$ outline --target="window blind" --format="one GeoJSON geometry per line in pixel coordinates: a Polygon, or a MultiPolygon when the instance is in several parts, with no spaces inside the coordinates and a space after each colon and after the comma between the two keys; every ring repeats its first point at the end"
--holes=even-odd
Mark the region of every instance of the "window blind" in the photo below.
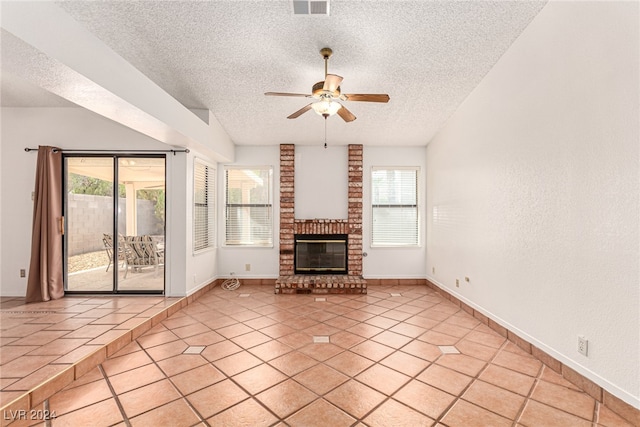
{"type": "Polygon", "coordinates": [[[271,196],[272,188],[272,167],[262,167],[240,168],[228,167],[225,171],[225,185],[226,201],[225,218],[226,234],[225,245],[261,246],[273,246],[273,225],[271,196]]]}
{"type": "Polygon", "coordinates": [[[418,168],[372,168],[372,246],[414,246],[419,244],[418,215],[418,168]]]}
{"type": "Polygon", "coordinates": [[[194,231],[193,248],[194,252],[213,247],[215,247],[215,229],[216,225],[215,216],[215,169],[211,166],[195,158],[194,163],[194,231]]]}

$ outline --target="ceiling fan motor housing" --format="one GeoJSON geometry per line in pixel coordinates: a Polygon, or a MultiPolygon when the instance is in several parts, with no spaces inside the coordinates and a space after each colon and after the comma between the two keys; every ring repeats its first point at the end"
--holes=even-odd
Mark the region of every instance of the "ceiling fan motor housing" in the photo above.
{"type": "MultiPolygon", "coordinates": [[[[312,90],[312,96],[316,98],[319,98],[326,93],[323,89],[324,85],[324,81],[320,81],[313,85],[312,90]]],[[[332,93],[332,97],[336,98],[340,96],[341,92],[339,87],[332,93]]]]}

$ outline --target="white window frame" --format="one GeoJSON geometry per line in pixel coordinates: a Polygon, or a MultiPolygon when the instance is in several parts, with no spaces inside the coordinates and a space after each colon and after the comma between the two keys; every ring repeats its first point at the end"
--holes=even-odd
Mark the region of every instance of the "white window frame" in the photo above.
{"type": "Polygon", "coordinates": [[[399,167],[389,166],[374,166],[371,169],[371,248],[380,247],[420,247],[420,238],[421,234],[420,225],[420,172],[421,168],[418,166],[403,166],[399,167]],[[375,230],[376,226],[376,214],[375,212],[377,208],[393,208],[395,207],[407,209],[408,208],[415,209],[415,241],[411,242],[405,241],[385,241],[384,239],[376,240],[376,234],[375,230]],[[378,171],[415,171],[415,204],[391,203],[387,204],[375,203],[377,190],[375,182],[374,175],[378,171]]]}
{"type": "Polygon", "coordinates": [[[217,225],[216,220],[216,170],[215,166],[205,161],[198,158],[194,158],[193,187],[193,253],[195,254],[207,251],[216,248],[216,229],[217,225]],[[198,215],[199,208],[205,207],[203,218],[198,215]],[[198,168],[204,168],[201,178],[198,168]],[[206,222],[201,223],[201,219],[206,217],[206,222]],[[200,239],[204,240],[203,244],[198,244],[200,239]],[[202,228],[201,236],[199,237],[199,229],[202,228]]]}
{"type": "Polygon", "coordinates": [[[224,195],[225,199],[224,208],[224,217],[225,227],[224,246],[229,247],[255,247],[274,248],[274,229],[273,178],[273,166],[265,165],[251,165],[247,166],[231,165],[226,165],[224,168],[224,195]],[[229,240],[228,237],[230,233],[229,208],[231,206],[258,207],[268,207],[268,224],[269,228],[268,232],[269,236],[268,239],[256,241],[247,241],[229,240]],[[263,170],[268,172],[268,182],[266,191],[268,200],[264,203],[260,204],[229,204],[229,186],[228,179],[230,170],[242,170],[246,171],[259,170],[263,170]]]}

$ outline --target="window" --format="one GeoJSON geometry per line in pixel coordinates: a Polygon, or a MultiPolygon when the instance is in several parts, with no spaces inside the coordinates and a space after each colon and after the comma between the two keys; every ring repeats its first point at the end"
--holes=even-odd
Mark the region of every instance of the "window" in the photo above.
{"type": "Polygon", "coordinates": [[[415,246],[419,245],[418,218],[418,190],[417,186],[419,168],[415,167],[389,169],[375,166],[372,170],[372,246],[415,246]]]}
{"type": "Polygon", "coordinates": [[[194,252],[200,251],[209,248],[215,247],[215,229],[216,225],[215,216],[215,169],[211,166],[195,158],[194,163],[194,233],[193,248],[194,252]]]}
{"type": "Polygon", "coordinates": [[[225,245],[259,246],[273,247],[273,227],[271,193],[272,167],[226,167],[225,172],[225,182],[226,204],[225,214],[226,232],[225,245]]]}

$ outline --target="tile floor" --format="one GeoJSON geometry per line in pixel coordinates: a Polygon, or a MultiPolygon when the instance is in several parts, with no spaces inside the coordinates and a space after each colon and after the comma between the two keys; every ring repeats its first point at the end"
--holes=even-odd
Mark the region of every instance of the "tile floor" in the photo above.
{"type": "Polygon", "coordinates": [[[180,298],[167,298],[159,296],[142,296],[82,297],[70,296],[59,300],[42,303],[24,304],[24,298],[0,298],[0,408],[49,378],[63,371],[93,352],[180,300],[180,298]]]}
{"type": "MultiPolygon", "coordinates": [[[[369,295],[274,295],[271,286],[243,286],[232,292],[217,287],[133,341],[109,359],[44,402],[37,410],[55,412],[56,418],[38,425],[65,426],[384,426],[631,426],[605,407],[462,310],[424,286],[369,287],[369,295]]],[[[31,342],[20,345],[8,338],[15,347],[26,347],[22,360],[40,344],[31,342]]],[[[34,421],[17,421],[11,426],[30,425],[34,421]]],[[[10,368],[2,360],[3,377],[10,368]]],[[[80,322],[75,327],[80,330],[87,325],[80,322]]],[[[103,309],[96,303],[92,310],[103,309]]]]}

